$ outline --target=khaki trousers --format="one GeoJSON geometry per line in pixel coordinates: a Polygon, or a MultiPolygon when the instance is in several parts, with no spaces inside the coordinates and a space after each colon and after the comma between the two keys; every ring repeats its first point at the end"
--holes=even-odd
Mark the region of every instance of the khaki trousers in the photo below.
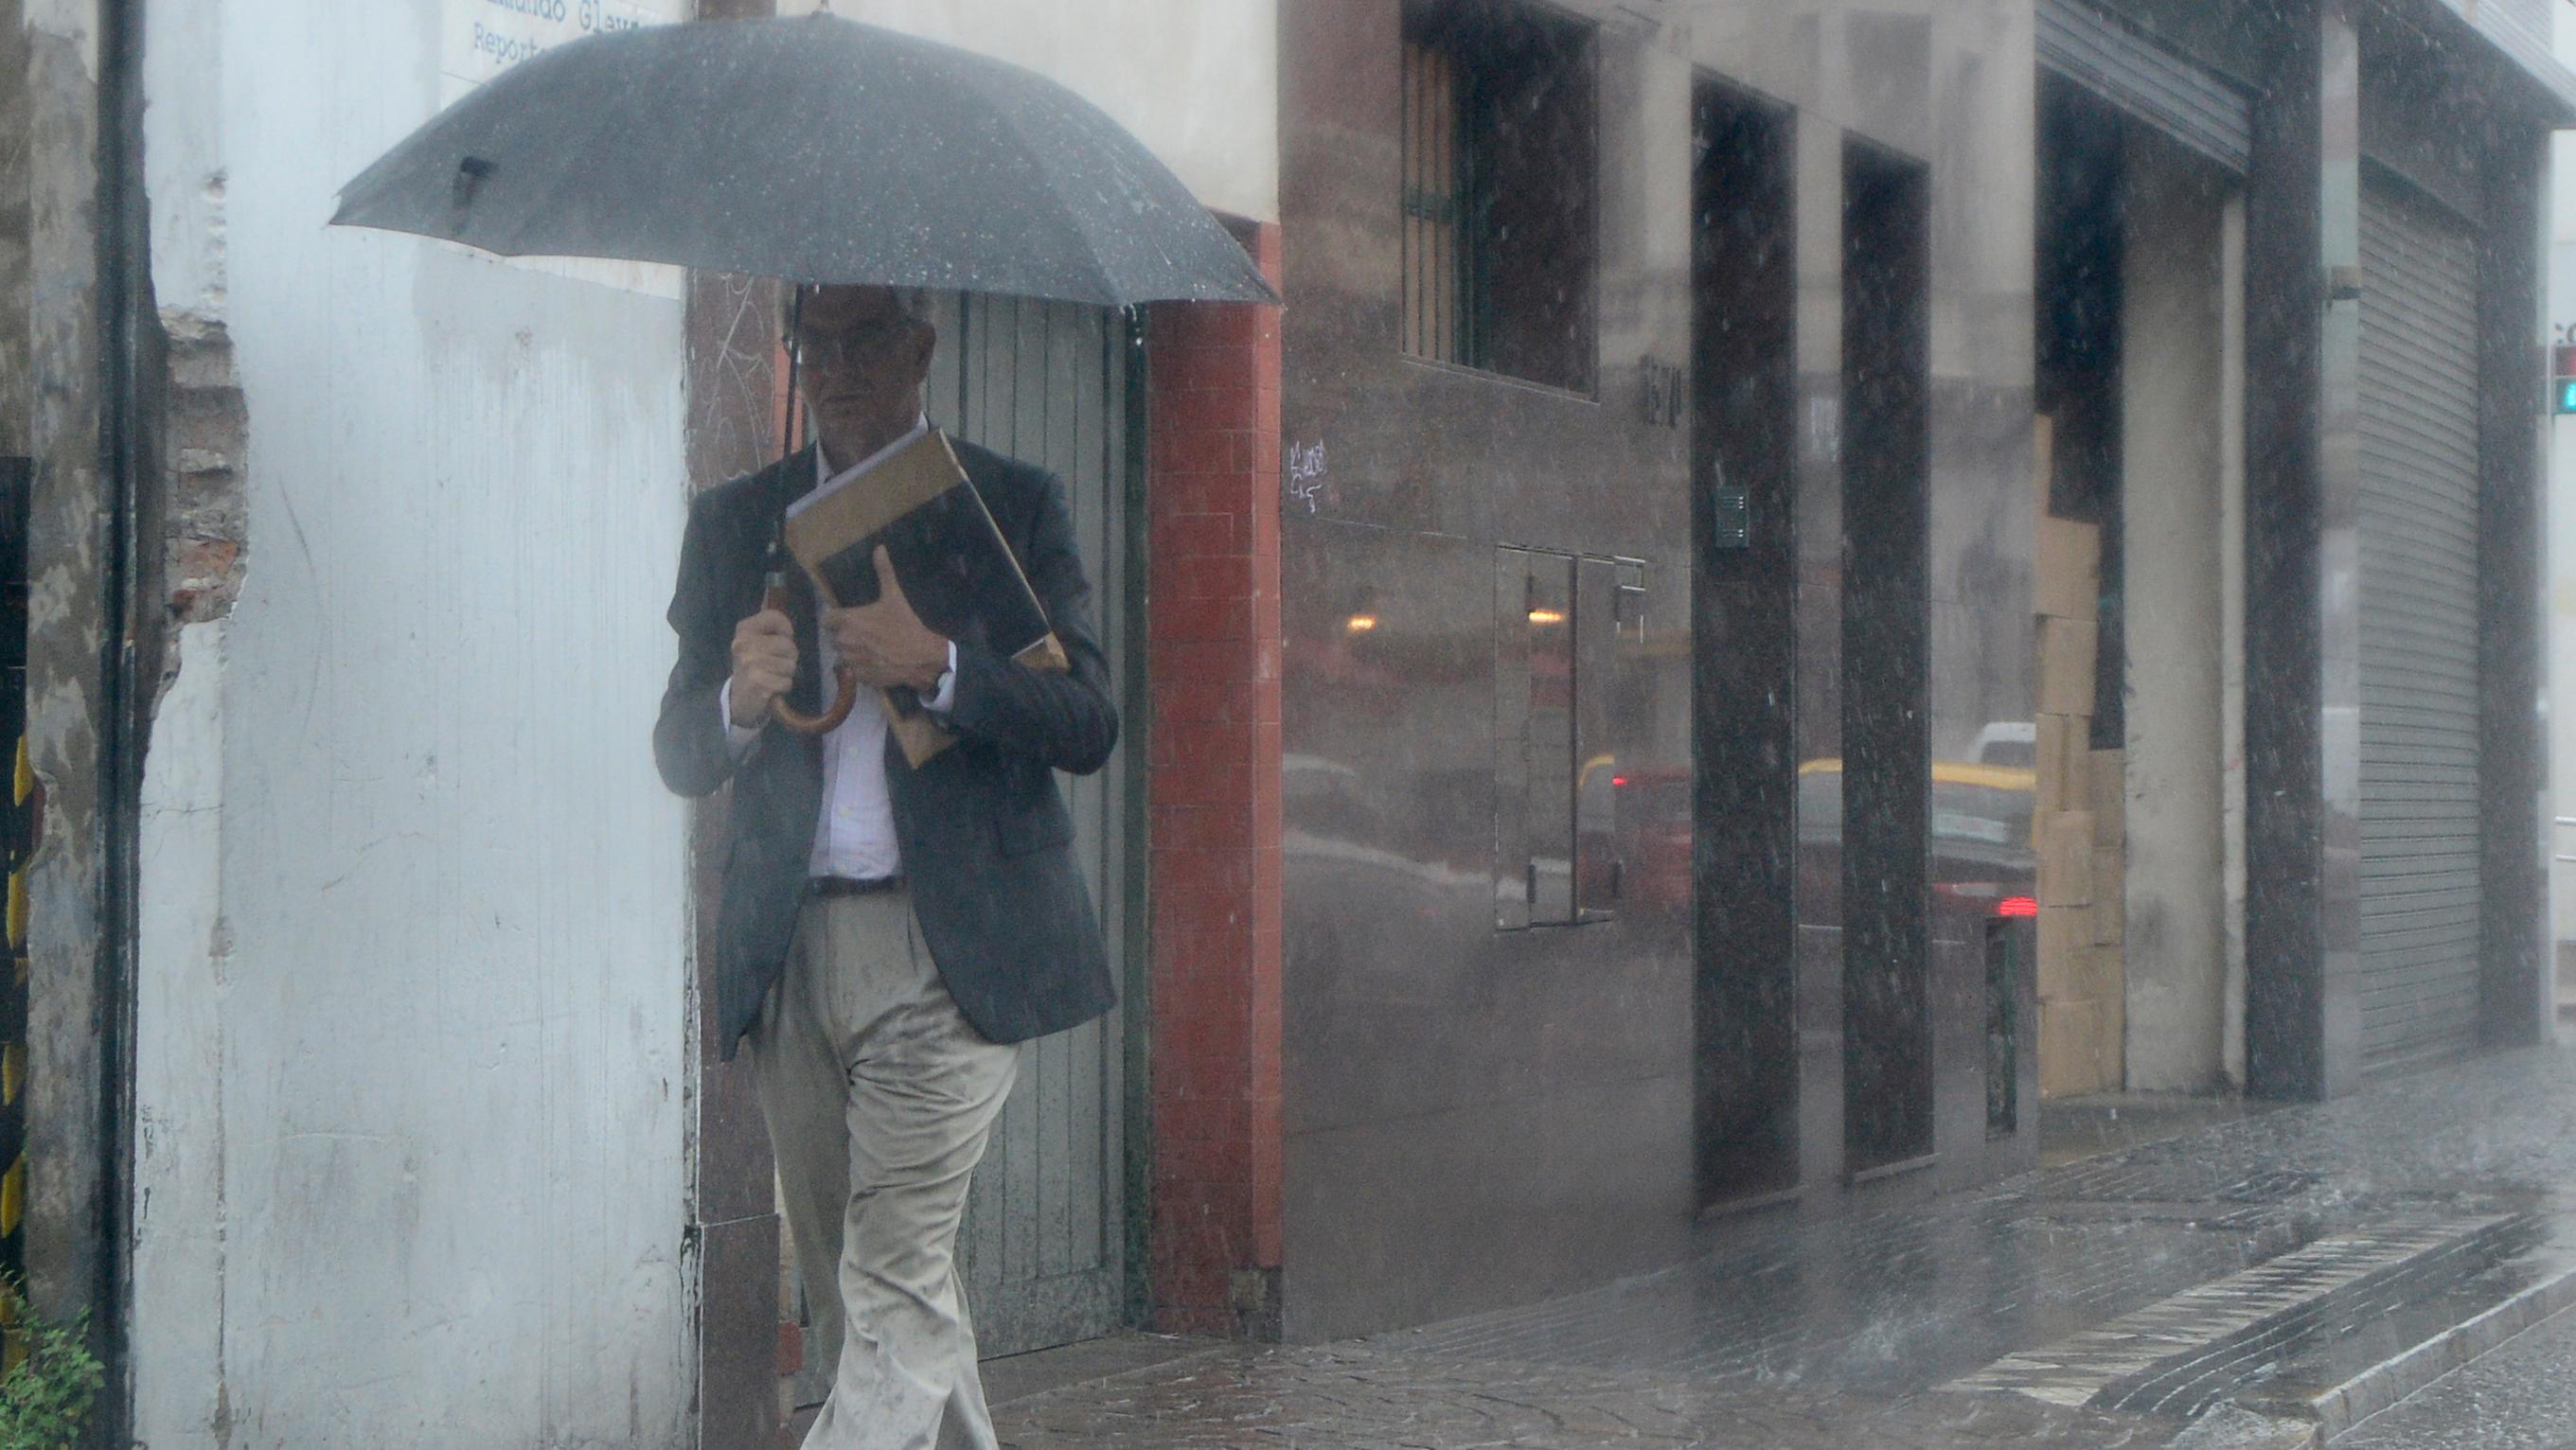
{"type": "Polygon", "coordinates": [[[935,969],[903,889],[868,895],[807,898],[786,966],[748,1037],[757,1089],[777,1164],[788,1228],[806,1289],[810,1327],[807,1351],[833,1374],[830,1395],[803,1444],[809,1450],[988,1450],[996,1445],[981,1385],[971,1321],[952,1255],[971,1177],[1016,1075],[1019,1050],[985,1040],[961,1015],[935,969]]]}

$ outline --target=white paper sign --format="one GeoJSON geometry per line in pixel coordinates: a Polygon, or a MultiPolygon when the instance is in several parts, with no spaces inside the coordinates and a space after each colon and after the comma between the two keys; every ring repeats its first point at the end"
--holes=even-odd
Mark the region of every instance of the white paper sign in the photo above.
{"type": "Polygon", "coordinates": [[[544,51],[596,33],[610,33],[683,19],[687,0],[445,0],[441,59],[442,105],[448,104],[509,68],[544,51]]]}

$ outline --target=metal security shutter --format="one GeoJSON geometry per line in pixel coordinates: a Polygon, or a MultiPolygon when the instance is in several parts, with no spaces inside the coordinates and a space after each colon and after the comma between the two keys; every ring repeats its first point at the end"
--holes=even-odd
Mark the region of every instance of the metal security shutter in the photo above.
{"type": "Polygon", "coordinates": [[[2251,104],[2247,93],[2223,77],[2083,0],[2042,0],[2037,9],[2037,49],[2042,64],[2197,151],[2241,173],[2250,154],[2251,104]]]}
{"type": "MultiPolygon", "coordinates": [[[[1123,1008],[1099,1020],[1028,1044],[1017,1081],[974,1179],[957,1252],[983,1357],[1020,1353],[1107,1334],[1120,1327],[1125,1271],[1123,1008]]],[[[1064,482],[1093,593],[1093,611],[1114,683],[1130,678],[1128,328],[1120,313],[1068,304],[979,297],[942,297],[934,315],[939,334],[926,401],[929,418],[955,436],[1053,470],[1064,482]]],[[[1089,777],[1058,776],[1075,820],[1077,857],[1099,912],[1113,971],[1122,970],[1137,923],[1131,915],[1129,753],[1123,744],[1103,771],[1089,777]]],[[[819,1403],[830,1386],[811,1361],[795,1386],[799,1404],[819,1403]]]]}
{"type": "Polygon", "coordinates": [[[2480,917],[2476,252],[2466,226],[2431,203],[2376,181],[2365,189],[2360,226],[2365,283],[2359,395],[2361,444],[2361,999],[2364,1064],[2375,1069],[2473,1046],[2478,1021],[2480,917]]]}

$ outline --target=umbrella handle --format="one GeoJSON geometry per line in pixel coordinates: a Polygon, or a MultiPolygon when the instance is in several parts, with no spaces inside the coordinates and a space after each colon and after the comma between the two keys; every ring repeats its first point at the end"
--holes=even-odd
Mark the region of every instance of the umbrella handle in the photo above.
{"type": "Polygon", "coordinates": [[[855,703],[857,683],[855,672],[848,666],[836,667],[837,696],[831,707],[819,715],[805,715],[780,700],[773,700],[771,708],[777,719],[788,728],[802,734],[826,735],[843,723],[855,703]]]}
{"type": "MultiPolygon", "coordinates": [[[[776,719],[791,730],[808,735],[825,735],[843,723],[855,704],[857,681],[853,668],[845,664],[835,668],[837,695],[832,705],[819,715],[808,715],[791,707],[782,699],[773,699],[770,708],[776,719]]],[[[781,585],[772,583],[765,592],[764,608],[784,612],[788,606],[787,593],[781,585]]]]}

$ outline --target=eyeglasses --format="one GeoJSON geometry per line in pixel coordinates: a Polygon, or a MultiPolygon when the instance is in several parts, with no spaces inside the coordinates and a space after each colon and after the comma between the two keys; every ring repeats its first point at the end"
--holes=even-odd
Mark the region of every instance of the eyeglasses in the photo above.
{"type": "Polygon", "coordinates": [[[916,322],[901,313],[853,325],[830,337],[800,336],[791,331],[783,339],[800,369],[849,367],[881,352],[886,345],[909,332],[916,322]]]}

